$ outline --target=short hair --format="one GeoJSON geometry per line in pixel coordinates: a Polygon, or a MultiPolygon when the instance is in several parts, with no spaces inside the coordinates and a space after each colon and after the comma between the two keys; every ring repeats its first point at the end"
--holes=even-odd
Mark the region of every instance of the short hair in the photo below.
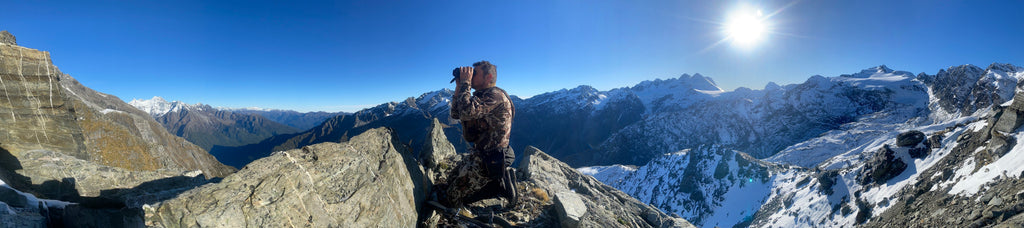
{"type": "Polygon", "coordinates": [[[497,76],[496,71],[496,66],[490,63],[489,61],[484,60],[475,63],[471,66],[476,67],[478,67],[486,73],[493,75],[496,77],[497,76]]]}

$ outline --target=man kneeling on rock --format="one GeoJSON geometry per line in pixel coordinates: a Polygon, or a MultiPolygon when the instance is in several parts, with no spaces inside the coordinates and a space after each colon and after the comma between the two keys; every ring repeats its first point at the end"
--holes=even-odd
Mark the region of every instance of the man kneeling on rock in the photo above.
{"type": "Polygon", "coordinates": [[[473,67],[460,67],[456,87],[452,100],[450,114],[453,119],[460,119],[463,127],[463,137],[472,144],[469,155],[463,158],[450,177],[446,197],[442,197],[443,202],[452,207],[460,207],[478,200],[500,196],[504,197],[512,204],[516,203],[517,198],[513,171],[509,167],[515,159],[514,151],[509,147],[509,139],[514,113],[514,107],[507,93],[496,85],[496,67],[487,61],[481,61],[473,64],[473,67]],[[469,91],[470,87],[475,90],[471,95],[469,91]]]}

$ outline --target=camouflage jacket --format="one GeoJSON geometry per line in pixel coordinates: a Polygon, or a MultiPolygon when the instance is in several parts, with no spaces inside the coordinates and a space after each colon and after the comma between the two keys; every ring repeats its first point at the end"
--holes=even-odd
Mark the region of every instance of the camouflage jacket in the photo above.
{"type": "Polygon", "coordinates": [[[469,142],[473,143],[473,148],[479,151],[492,151],[503,148],[508,147],[510,134],[514,112],[514,107],[506,92],[498,87],[493,87],[475,91],[471,96],[469,92],[469,83],[464,83],[457,87],[452,99],[451,118],[460,119],[463,126],[463,137],[469,142]]]}

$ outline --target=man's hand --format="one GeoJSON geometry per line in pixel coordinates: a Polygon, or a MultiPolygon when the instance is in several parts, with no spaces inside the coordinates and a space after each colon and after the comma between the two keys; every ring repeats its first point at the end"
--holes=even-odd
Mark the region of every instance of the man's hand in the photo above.
{"type": "Polygon", "coordinates": [[[474,68],[472,67],[460,67],[460,77],[459,79],[460,85],[462,81],[463,82],[470,83],[471,85],[473,74],[474,68]]]}

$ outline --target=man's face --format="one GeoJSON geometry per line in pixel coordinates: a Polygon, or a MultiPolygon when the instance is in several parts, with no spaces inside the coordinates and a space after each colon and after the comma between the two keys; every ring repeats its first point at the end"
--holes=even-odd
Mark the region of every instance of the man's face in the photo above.
{"type": "Polygon", "coordinates": [[[483,88],[483,87],[488,85],[484,70],[479,67],[474,67],[472,82],[472,86],[474,89],[479,88],[483,88]]]}

